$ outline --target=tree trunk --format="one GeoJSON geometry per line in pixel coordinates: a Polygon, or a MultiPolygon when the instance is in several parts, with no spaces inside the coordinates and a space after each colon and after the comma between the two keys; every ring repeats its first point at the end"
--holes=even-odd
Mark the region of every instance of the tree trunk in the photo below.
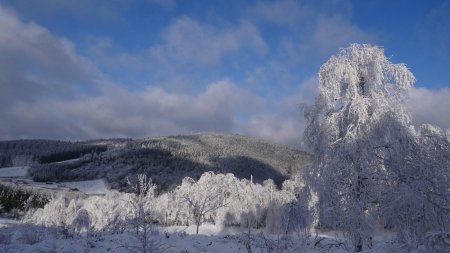
{"type": "MultiPolygon", "coordinates": [[[[357,174],[358,172],[356,191],[356,196],[358,204],[361,204],[362,198],[363,190],[362,190],[364,186],[362,181],[361,174],[362,169],[358,166],[357,167],[357,174]]],[[[363,239],[360,233],[357,236],[357,238],[355,246],[355,252],[361,252],[363,248],[363,239]]],[[[359,218],[357,229],[360,230],[362,226],[361,221],[361,220],[364,215],[364,208],[360,208],[362,209],[357,211],[359,211],[358,216],[359,214],[358,220],[359,218]]]]}
{"type": "Polygon", "coordinates": [[[363,247],[362,243],[362,239],[360,235],[355,246],[355,252],[361,252],[363,247]]]}

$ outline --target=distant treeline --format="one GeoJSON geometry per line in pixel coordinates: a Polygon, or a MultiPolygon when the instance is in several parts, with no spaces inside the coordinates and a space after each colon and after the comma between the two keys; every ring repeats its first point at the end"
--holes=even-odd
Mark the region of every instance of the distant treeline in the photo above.
{"type": "Polygon", "coordinates": [[[0,167],[28,165],[39,163],[47,163],[56,162],[78,158],[83,155],[90,153],[97,153],[107,151],[107,145],[97,145],[84,142],[54,141],[56,140],[14,140],[12,141],[0,141],[0,167]]]}
{"type": "MultiPolygon", "coordinates": [[[[254,183],[261,183],[267,179],[272,179],[279,188],[283,181],[298,173],[302,167],[309,162],[310,156],[304,152],[237,135],[217,134],[196,134],[195,135],[164,137],[136,140],[98,140],[88,143],[92,145],[108,145],[108,150],[104,152],[96,152],[85,154],[81,159],[68,163],[46,163],[42,161],[40,165],[33,166],[29,171],[30,176],[36,181],[71,181],[104,178],[112,189],[127,190],[128,186],[127,178],[131,175],[142,174],[149,176],[162,192],[173,189],[181,183],[183,178],[190,177],[196,180],[205,172],[210,171],[217,173],[232,173],[239,179],[248,179],[252,178],[254,183]]],[[[64,160],[71,159],[66,156],[64,160]]]]}
{"type": "Polygon", "coordinates": [[[84,146],[77,150],[68,151],[59,153],[52,154],[40,157],[39,159],[39,163],[43,164],[57,162],[78,158],[86,154],[93,153],[97,153],[104,152],[108,149],[107,148],[106,146],[84,146]]]}

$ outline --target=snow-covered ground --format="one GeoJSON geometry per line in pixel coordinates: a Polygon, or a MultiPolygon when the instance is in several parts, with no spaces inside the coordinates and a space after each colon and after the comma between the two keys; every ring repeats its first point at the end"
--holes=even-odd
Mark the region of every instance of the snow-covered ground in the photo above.
{"type": "Polygon", "coordinates": [[[70,164],[76,162],[80,160],[81,159],[77,158],[75,159],[65,160],[63,161],[55,162],[55,164],[70,164]]]}
{"type": "MultiPolygon", "coordinates": [[[[105,183],[103,179],[81,181],[65,182],[44,182],[46,183],[38,182],[34,182],[31,178],[27,177],[28,166],[22,166],[18,167],[8,167],[0,168],[0,183],[4,183],[11,184],[27,189],[41,190],[45,191],[54,192],[62,191],[60,192],[76,191],[81,192],[87,194],[106,194],[109,190],[105,183]]],[[[64,161],[58,163],[68,163],[75,162],[79,159],[74,159],[70,160],[64,161]]]]}
{"type": "MultiPolygon", "coordinates": [[[[116,234],[103,234],[95,236],[86,237],[86,235],[74,236],[59,233],[54,229],[49,229],[0,219],[0,237],[6,240],[0,240],[0,249],[6,249],[9,253],[21,252],[26,253],[43,252],[80,253],[85,252],[98,253],[102,252],[121,253],[130,252],[123,246],[138,245],[138,241],[130,233],[116,234]]],[[[176,227],[160,228],[160,235],[153,238],[155,242],[165,248],[167,253],[195,253],[199,252],[232,253],[248,252],[245,246],[245,230],[236,228],[232,233],[223,233],[212,225],[206,225],[199,235],[191,234],[196,229],[192,227],[176,227]]],[[[281,252],[320,253],[328,252],[333,253],[343,253],[352,252],[351,247],[346,246],[339,239],[328,236],[321,235],[314,237],[307,243],[301,238],[295,235],[284,237],[280,235],[264,235],[264,237],[258,237],[258,231],[253,231],[252,252],[281,252]],[[260,239],[261,244],[254,243],[260,239]],[[268,251],[271,246],[273,251],[268,251]]],[[[398,253],[407,251],[400,249],[400,245],[393,243],[387,238],[383,240],[375,240],[373,248],[364,250],[363,253],[398,253]]],[[[409,253],[426,253],[426,251],[416,248],[409,253]]]]}
{"type": "MultiPolygon", "coordinates": [[[[47,239],[33,244],[27,242],[27,235],[24,231],[20,232],[16,229],[16,234],[12,235],[12,243],[0,245],[2,249],[6,248],[8,253],[28,253],[45,252],[78,253],[90,252],[91,253],[102,253],[106,252],[117,253],[124,253],[133,252],[128,250],[123,246],[132,245],[134,238],[128,234],[108,235],[96,237],[88,238],[83,237],[66,239],[47,239]]],[[[161,235],[159,242],[169,249],[163,252],[172,253],[207,252],[228,253],[247,252],[244,247],[231,238],[214,236],[207,236],[201,235],[197,236],[180,234],[161,235]]]]}
{"type": "Polygon", "coordinates": [[[28,166],[21,166],[17,167],[10,167],[0,168],[0,178],[10,178],[25,177],[29,168],[28,166]]]}
{"type": "Polygon", "coordinates": [[[72,182],[64,182],[60,185],[73,189],[77,189],[82,192],[88,194],[106,194],[109,190],[105,183],[105,182],[102,178],[97,180],[78,181],[72,182]]]}
{"type": "Polygon", "coordinates": [[[62,182],[44,182],[46,183],[39,182],[35,182],[28,178],[23,178],[19,177],[15,178],[7,177],[9,178],[0,178],[0,183],[11,184],[25,189],[42,191],[50,193],[59,193],[57,192],[65,193],[69,192],[74,193],[78,192],[89,195],[94,194],[106,194],[109,190],[105,183],[103,179],[82,181],[62,182]]]}

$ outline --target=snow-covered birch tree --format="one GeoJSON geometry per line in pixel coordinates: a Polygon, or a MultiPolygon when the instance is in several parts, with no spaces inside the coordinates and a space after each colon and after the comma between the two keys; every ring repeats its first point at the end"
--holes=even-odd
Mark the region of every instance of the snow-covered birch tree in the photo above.
{"type": "Polygon", "coordinates": [[[353,44],[328,60],[320,69],[318,95],[313,106],[305,108],[306,127],[305,132],[305,141],[314,152],[314,159],[308,174],[319,199],[319,225],[342,231],[353,241],[356,252],[371,244],[371,232],[384,188],[390,184],[386,170],[387,164],[382,156],[389,153],[390,149],[408,149],[408,141],[410,119],[405,107],[405,101],[415,79],[412,73],[402,64],[393,64],[385,57],[383,48],[367,45],[353,44]]]}
{"type": "Polygon", "coordinates": [[[152,183],[152,179],[148,180],[145,174],[138,174],[138,183],[134,184],[128,181],[135,193],[130,203],[132,205],[133,215],[133,219],[129,222],[133,231],[131,234],[135,242],[132,244],[124,243],[122,246],[130,252],[137,253],[163,252],[169,248],[169,245],[161,240],[158,230],[153,223],[153,218],[149,206],[152,205],[155,200],[155,195],[156,185],[152,183]]]}
{"type": "Polygon", "coordinates": [[[215,216],[212,214],[222,207],[228,206],[228,202],[225,202],[223,194],[223,186],[220,182],[215,182],[216,176],[213,172],[207,172],[202,175],[200,179],[196,182],[190,178],[185,178],[181,187],[177,188],[180,196],[180,200],[186,202],[191,217],[196,227],[196,234],[199,234],[199,228],[207,218],[207,216],[215,216]]]}

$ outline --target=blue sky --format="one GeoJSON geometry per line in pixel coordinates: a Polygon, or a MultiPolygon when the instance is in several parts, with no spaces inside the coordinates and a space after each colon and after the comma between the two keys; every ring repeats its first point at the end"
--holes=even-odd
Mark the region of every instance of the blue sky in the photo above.
{"type": "Polygon", "coordinates": [[[299,144],[303,128],[303,120],[299,105],[303,103],[312,103],[315,93],[317,70],[328,58],[350,43],[368,43],[382,46],[393,63],[406,63],[415,75],[417,83],[411,94],[410,108],[416,124],[428,122],[450,129],[450,70],[450,3],[446,1],[340,1],[297,1],[291,0],[257,1],[117,0],[83,0],[75,1],[53,0],[30,1],[24,0],[0,1],[0,83],[3,93],[0,97],[0,115],[5,121],[0,128],[0,139],[41,138],[78,139],[113,137],[140,137],[210,131],[221,131],[245,134],[295,146],[299,144]]]}

